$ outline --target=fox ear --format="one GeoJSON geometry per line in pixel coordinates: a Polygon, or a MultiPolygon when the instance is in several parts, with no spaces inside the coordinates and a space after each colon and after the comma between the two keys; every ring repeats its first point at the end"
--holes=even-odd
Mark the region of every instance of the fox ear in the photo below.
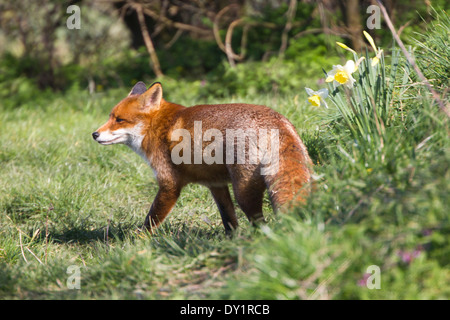
{"type": "Polygon", "coordinates": [[[152,109],[156,109],[160,106],[162,98],[162,87],[160,83],[156,82],[144,93],[139,97],[139,101],[142,107],[145,111],[149,111],[152,109]]]}
{"type": "Polygon", "coordinates": [[[147,89],[145,83],[141,81],[140,81],[136,83],[130,92],[128,96],[135,95],[140,95],[144,93],[147,89]]]}

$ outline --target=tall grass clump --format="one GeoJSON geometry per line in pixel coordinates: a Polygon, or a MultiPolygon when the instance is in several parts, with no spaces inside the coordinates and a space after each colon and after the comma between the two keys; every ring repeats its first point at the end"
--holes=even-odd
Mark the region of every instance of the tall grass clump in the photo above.
{"type": "MultiPolygon", "coordinates": [[[[365,34],[374,53],[366,52],[362,57],[346,45],[338,44],[352,54],[354,58],[343,66],[338,65],[326,74],[328,91],[307,89],[311,107],[325,107],[320,130],[324,146],[318,158],[327,160],[315,166],[317,187],[305,207],[298,208],[275,225],[262,228],[263,239],[253,245],[253,254],[247,261],[247,277],[237,277],[231,280],[229,295],[221,293],[218,297],[281,299],[448,299],[450,295],[450,266],[449,216],[450,146],[448,120],[423,84],[417,81],[410,65],[395,47],[386,57],[382,48],[376,47],[372,38],[365,34]],[[369,289],[368,283],[372,280],[371,266],[379,267],[381,289],[369,289]]],[[[440,75],[448,73],[449,50],[442,50],[432,58],[443,60],[428,64],[428,74],[440,75]]],[[[428,43],[442,42],[443,30],[429,28],[424,36],[428,43]]],[[[416,57],[419,66],[428,62],[427,48],[422,48],[416,57]]],[[[438,20],[442,28],[449,17],[444,11],[438,20]]]]}
{"type": "MultiPolygon", "coordinates": [[[[399,124],[399,119],[397,111],[394,107],[395,84],[398,77],[401,60],[400,52],[393,47],[391,51],[390,64],[387,65],[383,49],[376,47],[375,43],[369,33],[363,32],[373,49],[375,55],[371,58],[367,50],[365,54],[360,57],[351,49],[340,43],[342,47],[353,53],[354,60],[350,60],[346,63],[353,68],[347,76],[351,78],[347,83],[340,84],[338,74],[328,75],[327,80],[330,93],[329,97],[337,112],[333,124],[335,130],[341,137],[338,144],[338,151],[348,160],[352,162],[360,162],[365,168],[372,168],[377,164],[387,164],[387,157],[395,151],[390,149],[390,141],[393,137],[395,129],[399,124]]],[[[409,69],[405,67],[402,82],[410,78],[409,69]]]]}
{"type": "Polygon", "coordinates": [[[450,45],[450,15],[446,12],[433,9],[433,15],[434,19],[427,27],[427,34],[416,33],[415,45],[419,48],[416,52],[419,66],[425,75],[434,86],[434,88],[448,97],[448,89],[450,85],[450,59],[448,59],[448,53],[450,45]],[[428,37],[428,33],[433,33],[432,37],[428,37]]]}

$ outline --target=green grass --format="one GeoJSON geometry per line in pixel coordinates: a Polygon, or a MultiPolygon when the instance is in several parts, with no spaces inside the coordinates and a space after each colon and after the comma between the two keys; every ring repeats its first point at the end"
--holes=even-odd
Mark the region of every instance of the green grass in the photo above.
{"type": "MultiPolygon", "coordinates": [[[[111,108],[128,92],[128,88],[90,95],[79,90],[49,96],[35,104],[32,99],[18,107],[1,108],[0,120],[0,298],[5,299],[424,299],[450,299],[450,263],[449,180],[450,148],[448,121],[409,71],[401,58],[392,97],[382,105],[390,111],[383,115],[382,148],[374,148],[373,141],[380,141],[380,136],[371,136],[370,144],[345,125],[355,123],[342,117],[343,104],[322,110],[307,105],[303,86],[287,94],[259,94],[251,92],[218,98],[201,95],[201,84],[162,79],[167,100],[187,105],[199,103],[243,102],[268,105],[286,116],[297,127],[316,165],[317,188],[306,205],[285,215],[273,215],[267,197],[263,206],[269,222],[258,229],[250,227],[242,212],[238,211],[241,226],[233,238],[226,237],[217,208],[207,189],[196,185],[185,187],[174,209],[153,238],[137,233],[157,191],[157,185],[152,172],[140,158],[125,146],[102,147],[92,140],[91,133],[106,120],[111,108]],[[366,269],[373,264],[381,269],[381,289],[369,289],[364,285],[366,269]],[[81,289],[70,289],[67,284],[72,274],[66,272],[70,266],[80,267],[81,289]]],[[[369,130],[374,128],[369,111],[367,121],[369,130]]],[[[360,108],[373,107],[370,100],[360,108]]],[[[314,84],[316,79],[302,80],[314,84]]],[[[381,134],[373,129],[371,135],[381,134]]]]}
{"type": "Polygon", "coordinates": [[[0,226],[0,296],[4,298],[36,299],[97,298],[106,299],[171,298],[247,298],[288,299],[309,297],[318,298],[448,298],[449,289],[441,286],[449,281],[448,262],[448,220],[445,211],[448,207],[448,148],[439,149],[436,144],[448,145],[442,132],[437,132],[417,153],[417,159],[405,158],[404,153],[394,156],[393,168],[375,169],[368,174],[367,168],[356,166],[333,150],[328,139],[332,129],[326,124],[329,112],[308,107],[300,89],[300,97],[250,97],[247,101],[270,105],[291,119],[299,129],[315,161],[322,162],[316,167],[317,175],[325,175],[319,182],[319,188],[306,207],[286,216],[273,216],[267,198],[264,208],[270,222],[259,230],[252,229],[240,211],[240,230],[232,240],[226,237],[214,202],[205,188],[193,184],[184,190],[174,210],[155,238],[141,237],[135,232],[142,223],[157,189],[152,172],[140,158],[124,146],[103,147],[93,142],[90,133],[104,121],[118,93],[112,92],[97,96],[80,95],[71,99],[56,99],[45,106],[12,110],[1,113],[0,226]],[[366,267],[373,264],[382,266],[382,290],[368,290],[357,285],[366,267]],[[72,265],[81,267],[81,290],[67,289],[67,268],[72,265]],[[407,266],[399,262],[397,250],[412,250],[419,245],[425,247],[420,257],[407,266]],[[410,278],[410,286],[401,286],[405,279],[410,278]],[[395,290],[389,288],[391,282],[395,290]]]}
{"type": "MultiPolygon", "coordinates": [[[[42,106],[24,107],[1,112],[1,126],[0,211],[0,265],[0,296],[6,298],[169,298],[203,297],[212,289],[222,286],[224,274],[238,269],[245,251],[255,234],[241,212],[241,231],[232,239],[226,238],[217,208],[207,189],[196,185],[188,186],[182,193],[173,212],[154,238],[140,237],[136,231],[142,224],[157,190],[157,184],[150,169],[140,158],[125,146],[103,147],[92,141],[91,133],[105,121],[111,108],[127,91],[122,90],[91,96],[83,93],[76,96],[58,97],[42,106]],[[69,275],[65,272],[70,265],[82,266],[82,290],[68,290],[66,284],[69,275]]],[[[265,208],[271,221],[270,204],[266,198],[265,208]]],[[[269,103],[268,97],[257,103],[269,103]]]]}

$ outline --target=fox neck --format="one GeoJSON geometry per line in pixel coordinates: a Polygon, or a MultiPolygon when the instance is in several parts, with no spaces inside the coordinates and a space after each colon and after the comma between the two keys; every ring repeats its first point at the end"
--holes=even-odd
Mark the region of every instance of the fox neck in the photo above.
{"type": "MultiPolygon", "coordinates": [[[[125,144],[129,147],[140,156],[150,165],[151,165],[149,158],[148,158],[146,153],[142,147],[142,143],[144,139],[147,134],[147,129],[143,135],[141,135],[137,134],[132,136],[125,144]]],[[[136,131],[141,131],[142,133],[142,129],[143,125],[141,124],[137,126],[136,127],[136,131]]]]}
{"type": "Polygon", "coordinates": [[[144,123],[136,126],[136,132],[144,132],[140,135],[138,134],[133,136],[126,144],[135,152],[144,159],[144,161],[148,164],[155,170],[156,166],[153,160],[154,154],[158,151],[162,151],[160,146],[161,142],[165,140],[169,131],[171,126],[170,124],[178,111],[186,107],[171,103],[163,100],[160,109],[151,113],[144,123]]]}

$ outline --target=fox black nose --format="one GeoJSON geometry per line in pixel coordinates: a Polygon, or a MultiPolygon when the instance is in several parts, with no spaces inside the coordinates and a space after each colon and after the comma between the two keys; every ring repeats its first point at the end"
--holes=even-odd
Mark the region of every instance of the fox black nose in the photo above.
{"type": "Polygon", "coordinates": [[[98,138],[100,134],[98,132],[94,132],[93,134],[92,132],[92,136],[94,140],[98,140],[96,139],[98,138]]]}

